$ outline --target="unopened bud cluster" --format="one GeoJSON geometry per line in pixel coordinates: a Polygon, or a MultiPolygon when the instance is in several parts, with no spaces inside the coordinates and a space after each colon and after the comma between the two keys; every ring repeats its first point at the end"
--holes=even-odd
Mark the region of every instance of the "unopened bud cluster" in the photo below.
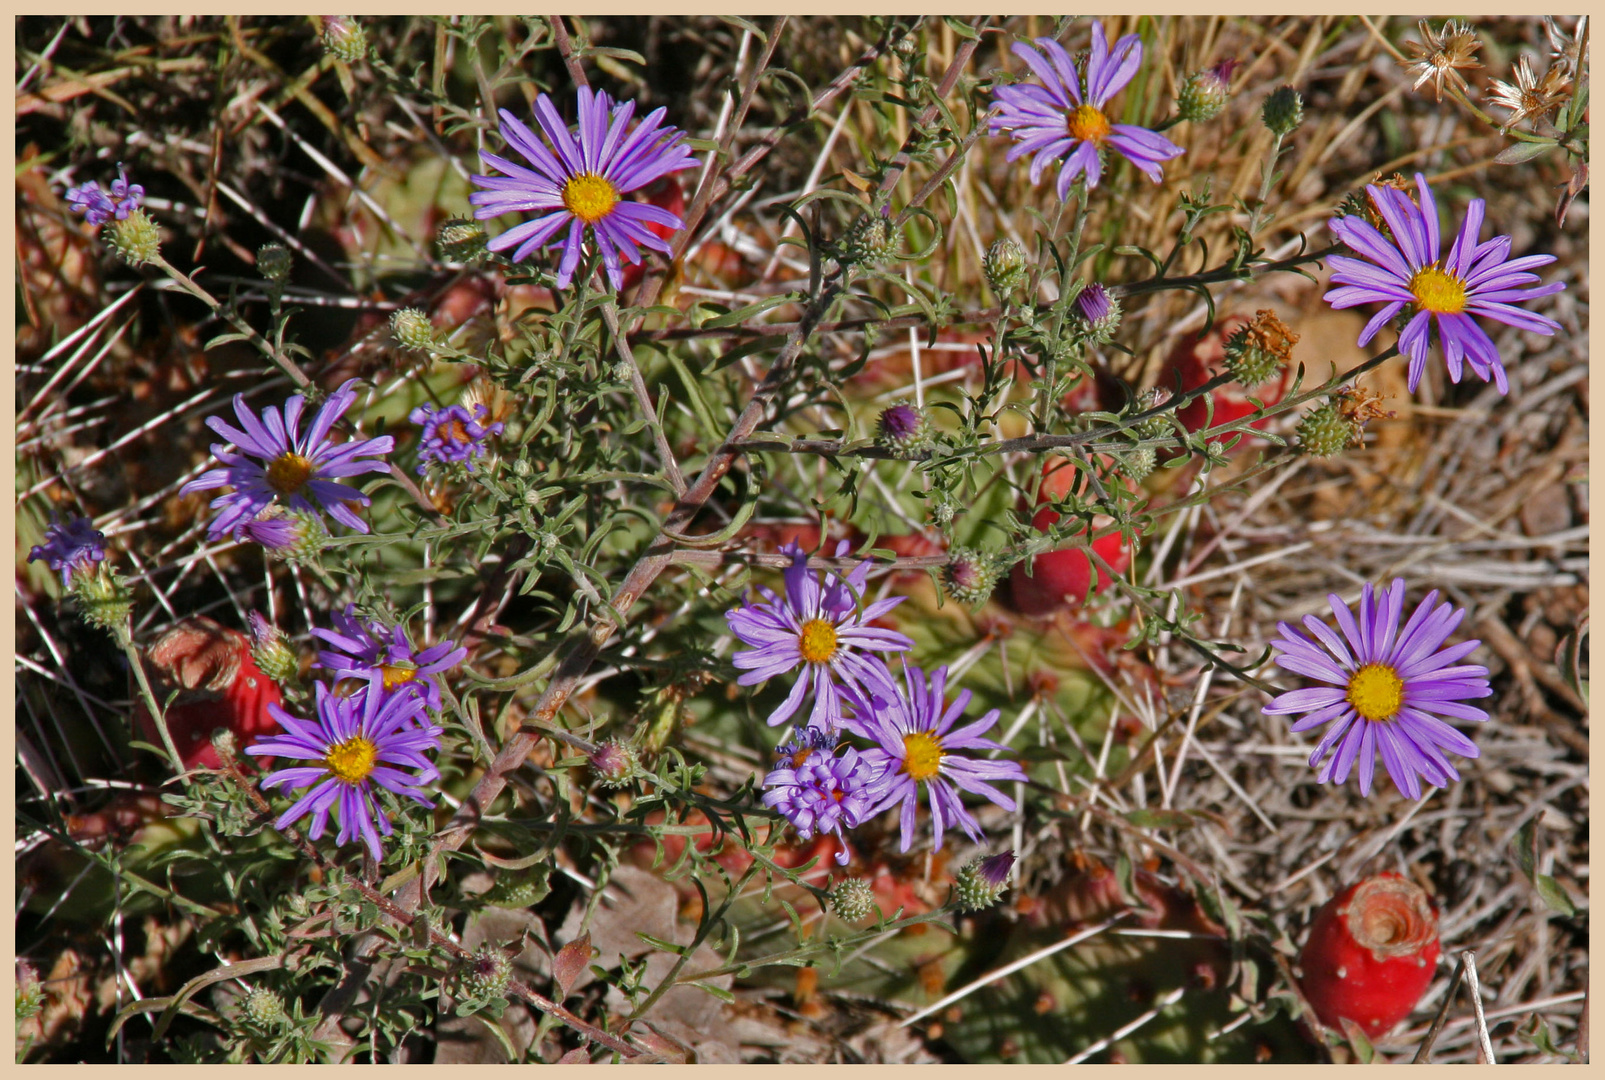
{"type": "Polygon", "coordinates": [[[1229,84],[1232,72],[1237,65],[1237,60],[1229,59],[1191,75],[1182,85],[1177,95],[1177,106],[1180,119],[1195,122],[1207,121],[1215,118],[1223,109],[1229,97],[1229,84]]]}
{"type": "Polygon", "coordinates": [[[893,234],[889,221],[881,214],[869,214],[858,217],[842,238],[841,247],[844,260],[850,263],[871,266],[884,262],[893,252],[893,234]]]}
{"type": "Polygon", "coordinates": [[[899,456],[915,455],[929,449],[933,442],[931,426],[923,410],[908,402],[898,402],[882,411],[877,420],[876,442],[882,449],[899,456]]]}
{"type": "Polygon", "coordinates": [[[1325,459],[1336,456],[1356,441],[1359,433],[1358,425],[1345,415],[1338,402],[1328,401],[1308,411],[1299,422],[1296,432],[1300,448],[1312,457],[1325,459]]]}
{"type": "Polygon", "coordinates": [[[1000,574],[1001,568],[995,556],[973,548],[959,547],[952,550],[942,572],[942,579],[945,590],[949,596],[960,603],[972,605],[982,603],[990,597],[1000,574]]]}
{"type": "Polygon", "coordinates": [[[599,744],[589,756],[590,766],[598,784],[605,788],[619,788],[629,783],[639,774],[639,758],[635,749],[628,742],[617,739],[609,739],[599,744]]]}
{"type": "Polygon", "coordinates": [[[283,632],[276,627],[258,612],[253,611],[248,614],[247,624],[251,641],[251,655],[254,662],[270,680],[281,684],[294,681],[299,676],[299,660],[283,632]]]}
{"type": "Polygon", "coordinates": [[[1024,251],[1020,244],[1011,238],[997,239],[987,250],[983,259],[983,272],[988,282],[999,298],[1006,298],[1023,284],[1026,276],[1026,259],[1024,251]]]}
{"type": "Polygon", "coordinates": [[[448,261],[470,263],[485,255],[487,239],[482,223],[470,219],[450,218],[440,228],[437,240],[439,251],[442,257],[448,261]]]}
{"type": "Polygon", "coordinates": [[[125,218],[113,221],[108,231],[110,242],[117,254],[133,268],[154,262],[160,257],[160,238],[156,225],[142,208],[135,208],[125,218]]]}
{"type": "Polygon", "coordinates": [[[274,991],[266,987],[258,986],[251,988],[242,999],[240,1007],[240,1015],[243,1020],[259,1029],[273,1029],[285,1020],[286,1015],[282,998],[274,991]]]}
{"type": "Polygon", "coordinates": [[[956,877],[954,895],[955,904],[961,911],[972,912],[986,909],[994,905],[1007,887],[1008,876],[1016,857],[1011,851],[988,857],[977,857],[961,868],[956,877]]]}
{"type": "Polygon", "coordinates": [[[830,891],[829,898],[833,912],[845,922],[856,923],[879,911],[872,887],[866,879],[850,878],[840,882],[830,891]]]}
{"type": "Polygon", "coordinates": [[[469,997],[481,999],[499,997],[505,993],[511,976],[511,964],[505,953],[493,943],[487,942],[479,947],[466,962],[461,975],[463,989],[469,997]]]}
{"type": "Polygon", "coordinates": [[[366,57],[369,47],[366,35],[361,26],[350,16],[323,16],[322,42],[327,52],[347,63],[354,63],[366,57]]]}
{"type": "Polygon", "coordinates": [[[1301,95],[1292,86],[1284,85],[1271,93],[1265,100],[1262,110],[1262,119],[1266,127],[1276,135],[1282,137],[1289,135],[1303,122],[1303,103],[1301,95]]]}
{"type": "Polygon", "coordinates": [[[290,251],[281,244],[271,243],[260,247],[257,253],[257,269],[264,279],[277,284],[287,280],[292,270],[293,260],[290,251]]]}
{"type": "Polygon", "coordinates": [[[435,343],[433,326],[427,314],[418,308],[408,307],[397,310],[391,317],[391,326],[393,334],[400,343],[409,348],[426,351],[432,348],[435,343]]]}

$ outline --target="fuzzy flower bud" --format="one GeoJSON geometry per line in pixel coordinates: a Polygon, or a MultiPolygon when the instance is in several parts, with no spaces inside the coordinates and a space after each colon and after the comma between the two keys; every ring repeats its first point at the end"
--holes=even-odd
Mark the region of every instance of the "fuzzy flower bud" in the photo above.
{"type": "Polygon", "coordinates": [[[318,514],[293,509],[286,510],[276,505],[270,505],[260,516],[240,526],[239,537],[261,543],[268,556],[296,565],[317,563],[330,534],[318,514]]]}
{"type": "Polygon", "coordinates": [[[844,260],[851,263],[872,266],[884,261],[892,254],[894,242],[891,226],[885,216],[880,214],[867,214],[859,217],[849,228],[843,237],[841,247],[844,260]]]}
{"type": "Polygon", "coordinates": [[[1016,858],[1012,850],[997,855],[973,859],[960,870],[955,880],[955,899],[960,910],[967,912],[983,910],[996,903],[1006,887],[1010,871],[1016,858]]]}
{"type": "Polygon", "coordinates": [[[120,638],[129,632],[128,623],[133,604],[132,594],[123,579],[102,562],[94,572],[74,575],[71,591],[83,618],[92,625],[108,631],[120,638]]]}
{"type": "Polygon", "coordinates": [[[1228,99],[1230,77],[1238,62],[1234,59],[1227,59],[1189,76],[1178,92],[1177,106],[1180,119],[1195,122],[1208,121],[1220,114],[1228,99]]]}
{"type": "Polygon", "coordinates": [[[369,47],[365,32],[351,16],[323,16],[323,30],[322,39],[325,49],[339,59],[348,63],[354,63],[366,57],[369,47]]]}
{"type": "Polygon", "coordinates": [[[989,553],[965,547],[951,549],[948,563],[943,567],[942,578],[946,593],[957,602],[972,605],[981,603],[990,597],[1001,570],[995,557],[989,553]]]}
{"type": "Polygon", "coordinates": [[[1009,296],[1024,283],[1026,272],[1026,259],[1024,250],[1016,240],[1006,237],[996,240],[986,251],[983,261],[983,270],[987,280],[996,294],[1001,298],[1009,296]]]}
{"type": "Polygon", "coordinates": [[[1075,311],[1081,321],[1081,332],[1085,339],[1096,344],[1106,344],[1111,340],[1121,321],[1121,307],[1117,299],[1100,283],[1092,283],[1085,287],[1077,296],[1074,302],[1075,311]]]}
{"type": "Polygon", "coordinates": [[[479,947],[467,961],[461,975],[463,987],[469,996],[483,999],[501,996],[506,990],[511,974],[511,965],[508,958],[502,950],[491,942],[486,942],[479,947]]]}
{"type": "Polygon", "coordinates": [[[629,743],[618,739],[609,739],[599,744],[589,756],[590,766],[599,785],[605,788],[616,788],[624,786],[634,779],[639,769],[639,759],[636,751],[629,743]]]}
{"type": "Polygon", "coordinates": [[[1157,464],[1157,453],[1152,446],[1138,446],[1119,456],[1120,470],[1134,482],[1140,483],[1151,475],[1157,464]]]}
{"type": "Polygon", "coordinates": [[[877,420],[876,444],[889,452],[899,456],[916,454],[929,449],[932,443],[932,435],[929,422],[922,409],[908,402],[898,402],[883,410],[877,420]]]}
{"type": "Polygon", "coordinates": [[[1355,442],[1359,433],[1359,427],[1346,416],[1336,402],[1328,401],[1306,412],[1295,429],[1300,446],[1306,454],[1319,459],[1334,457],[1355,442]]]}
{"type": "Polygon", "coordinates": [[[250,989],[241,1002],[240,1013],[242,1019],[256,1027],[266,1029],[276,1028],[286,1017],[283,1001],[277,993],[267,987],[257,986],[250,989]]]}
{"type": "Polygon", "coordinates": [[[442,257],[449,261],[468,263],[476,260],[485,254],[487,238],[482,224],[475,220],[452,218],[442,224],[437,237],[437,246],[442,257]]]}
{"type": "Polygon", "coordinates": [[[1292,86],[1284,85],[1271,93],[1265,100],[1262,111],[1262,119],[1266,127],[1278,136],[1285,137],[1290,134],[1303,122],[1303,104],[1301,95],[1292,86]]]}
{"type": "Polygon", "coordinates": [[[114,221],[108,231],[111,244],[119,256],[132,267],[137,267],[153,262],[160,257],[160,238],[156,225],[142,208],[136,208],[125,218],[114,221]]]}
{"type": "Polygon", "coordinates": [[[392,332],[398,341],[406,347],[419,350],[430,350],[434,344],[434,330],[428,315],[420,309],[410,307],[397,310],[392,316],[391,321],[392,332]]]}
{"type": "Polygon", "coordinates": [[[845,922],[856,923],[879,911],[872,887],[867,880],[859,878],[848,878],[837,883],[828,895],[834,913],[845,922]]]}
{"type": "Polygon", "coordinates": [[[291,253],[281,244],[272,243],[261,246],[257,253],[257,271],[267,280],[274,283],[281,283],[288,279],[293,265],[291,253]]]}
{"type": "Polygon", "coordinates": [[[259,612],[251,611],[246,619],[251,642],[251,656],[257,665],[268,678],[278,683],[293,682],[299,675],[299,662],[294,650],[289,647],[287,637],[259,612]]]}
{"type": "MultiPolygon", "coordinates": [[[[1173,433],[1175,429],[1168,414],[1160,414],[1148,418],[1134,425],[1132,429],[1137,436],[1145,439],[1162,438],[1173,433]]],[[[1143,393],[1137,400],[1134,412],[1139,413],[1147,412],[1164,404],[1170,397],[1169,392],[1159,387],[1153,387],[1143,393]]]]}

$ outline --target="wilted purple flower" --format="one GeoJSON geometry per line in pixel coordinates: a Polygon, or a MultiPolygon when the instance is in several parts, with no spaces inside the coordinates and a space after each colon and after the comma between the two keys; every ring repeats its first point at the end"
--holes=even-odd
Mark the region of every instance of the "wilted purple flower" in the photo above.
{"type": "Polygon", "coordinates": [[[614,289],[622,288],[621,256],[630,263],[641,262],[640,246],[668,253],[671,244],[646,227],[652,223],[678,230],[684,227],[683,219],[659,206],[622,200],[625,194],[648,186],[667,174],[695,166],[691,150],[681,142],[683,131],[662,125],[665,109],[656,109],[626,136],[635,107],[633,101],[615,105],[608,94],[579,88],[577,140],[544,93],[537,97],[535,113],[544,141],[505,109],[500,112],[503,139],[535,168],[525,168],[483,150],[481,160],[503,176],[473,175],[472,182],[487,190],[469,195],[480,221],[509,213],[534,211],[539,215],[490,240],[488,249],[499,252],[516,246],[512,259],[519,261],[567,231],[556,286],[567,289],[578,265],[585,231],[589,226],[614,289]]]}
{"type": "Polygon", "coordinates": [[[60,573],[63,587],[69,586],[73,572],[92,572],[94,564],[105,559],[106,536],[94,528],[89,518],[79,516],[68,519],[65,523],[53,522],[46,527],[44,543],[31,548],[27,561],[44,560],[49,568],[60,573]]]}
{"type": "Polygon", "coordinates": [[[380,835],[389,836],[394,830],[373,789],[375,784],[427,807],[434,805],[419,785],[436,779],[440,773],[425,755],[438,749],[442,729],[428,722],[420,696],[367,693],[347,697],[330,692],[325,683],[315,685],[317,720],[309,721],[292,716],[276,703],[268,706],[269,713],[285,731],[246,748],[246,753],[315,763],[286,767],[272,772],[262,781],[262,787],[311,788],[273,822],[280,830],[310,813],[309,839],[321,838],[332,811],[337,811],[340,827],[337,842],[342,844],[361,836],[375,859],[381,858],[380,835]],[[418,770],[412,776],[395,766],[418,770]]]}
{"type": "Polygon", "coordinates": [[[209,526],[208,535],[214,539],[237,531],[277,498],[290,508],[311,512],[316,509],[303,492],[311,494],[331,516],[359,533],[368,533],[368,527],[345,503],[369,504],[369,497],[335,479],[388,470],[384,461],[358,459],[390,453],[395,442],[390,435],[335,444],[328,437],[334,424],[357,398],[350,379],[318,409],[305,436],[299,430],[305,399],[298,393],[285,402],[282,418],[277,407],[266,406],[259,419],[246,404],[243,394],[234,397],[234,408],[243,430],[234,428],[219,417],[208,417],[206,424],[246,454],[264,459],[261,465],[219,444],[212,444],[213,455],[227,467],[206,472],[180,489],[183,494],[231,485],[234,490],[213,500],[210,505],[219,512],[209,526]]]}
{"type": "Polygon", "coordinates": [[[144,190],[141,185],[128,183],[124,167],[120,162],[118,166],[119,178],[111,183],[109,192],[102,190],[97,182],[91,181],[68,189],[66,193],[70,208],[75,212],[83,215],[91,225],[99,226],[112,219],[125,220],[129,213],[141,205],[144,190]]]}
{"type": "Polygon", "coordinates": [[[1308,713],[1289,729],[1295,733],[1330,724],[1309,760],[1312,768],[1331,751],[1332,755],[1317,775],[1320,783],[1343,783],[1356,764],[1361,795],[1370,794],[1377,751],[1397,788],[1412,799],[1421,797],[1418,775],[1439,788],[1460,776],[1443,755],[1444,748],[1471,759],[1480,755],[1476,745],[1439,716],[1466,721],[1487,721],[1487,712],[1461,702],[1491,695],[1487,669],[1479,665],[1450,666],[1481,644],[1475,639],[1445,648],[1444,642],[1466,614],[1447,602],[1434,609],[1439,592],[1431,591],[1400,630],[1405,583],[1397,578],[1378,600],[1369,582],[1363,587],[1358,624],[1337,594],[1328,598],[1344,638],[1311,614],[1303,622],[1319,642],[1313,641],[1282,621],[1274,661],[1282,668],[1332,685],[1290,691],[1277,696],[1262,710],[1269,715],[1308,713]]]}
{"type": "MultiPolygon", "coordinates": [[[[807,726],[832,729],[840,722],[841,708],[835,679],[840,679],[843,686],[883,694],[896,692],[883,662],[871,652],[907,650],[914,642],[904,634],[868,625],[891,611],[905,597],[891,597],[871,603],[861,613],[856,606],[865,589],[870,562],[865,561],[843,578],[830,573],[826,584],[807,568],[807,555],[795,543],[782,548],[794,561],[784,573],[785,597],[759,587],[765,602],[743,606],[726,613],[732,632],[752,649],[733,655],[734,666],[745,669],[737,683],[748,687],[802,666],[802,670],[788,697],[768,716],[769,726],[779,725],[793,716],[811,689],[815,698],[807,726]]],[[[838,558],[850,547],[844,540],[837,547],[838,558]]]]}
{"type": "Polygon", "coordinates": [[[389,627],[375,620],[365,622],[356,616],[354,605],[348,604],[344,612],[331,615],[336,629],[312,628],[311,633],[333,647],[319,652],[316,666],[329,672],[334,679],[351,678],[369,682],[372,694],[383,696],[402,691],[419,695],[434,710],[442,709],[441,692],[435,676],[460,664],[467,657],[467,647],[454,648],[453,640],[445,640],[416,653],[401,626],[389,627]]]}
{"type": "Polygon", "coordinates": [[[1006,746],[981,736],[998,722],[1000,711],[994,708],[972,724],[953,730],[973,695],[968,689],[961,690],[950,707],[943,701],[947,672],[944,665],[933,672],[928,683],[920,668],[905,667],[906,694],[900,689],[890,697],[872,701],[851,691],[843,691],[854,713],[843,720],[848,730],[876,744],[862,754],[878,772],[878,798],[871,814],[900,803],[901,850],[907,852],[913,841],[920,782],[927,786],[932,815],[935,849],[941,849],[945,826],[956,823],[974,841],[983,838],[979,823],[960,801],[959,790],[980,795],[1008,811],[1015,810],[1016,802],[990,785],[1003,780],[1023,781],[1027,778],[1017,761],[966,757],[963,751],[1007,750],[1006,746]]]}
{"type": "Polygon", "coordinates": [[[993,93],[999,105],[989,120],[989,135],[1012,130],[1018,143],[1006,154],[1009,162],[1032,153],[1031,181],[1036,184],[1049,163],[1063,158],[1056,194],[1063,200],[1077,176],[1085,174],[1088,190],[1097,187],[1103,169],[1098,152],[1106,145],[1119,152],[1156,183],[1163,179],[1160,163],[1182,154],[1183,150],[1161,135],[1135,125],[1113,124],[1103,110],[1108,100],[1132,79],[1141,64],[1142,46],[1136,33],[1120,38],[1111,52],[1101,23],[1093,21],[1091,50],[1083,70],[1078,72],[1069,52],[1049,37],[1035,39],[1045,56],[1020,41],[1012,49],[1043,83],[998,87],[993,93]]]}
{"type": "Polygon", "coordinates": [[[796,828],[802,840],[810,840],[816,832],[833,833],[843,842],[834,859],[844,866],[849,860],[842,828],[856,828],[869,813],[877,772],[859,751],[849,747],[837,756],[834,733],[817,728],[805,728],[798,732],[793,741],[778,748],[778,765],[764,777],[762,803],[784,815],[796,828]]]}
{"type": "Polygon", "coordinates": [[[1409,306],[1413,314],[1398,338],[1399,350],[1410,358],[1408,389],[1415,392],[1424,371],[1434,320],[1451,381],[1460,382],[1463,360],[1483,381],[1493,380],[1502,394],[1508,391],[1507,376],[1494,342],[1472,318],[1473,314],[1548,337],[1560,329],[1559,323],[1513,305],[1564,290],[1562,281],[1526,289],[1540,279],[1528,271],[1556,260],[1551,254],[1509,259],[1512,238],[1500,235],[1481,245],[1477,241],[1485,213],[1485,200],[1471,199],[1465,220],[1445,260],[1440,263],[1440,235],[1437,207],[1424,175],[1416,173],[1419,207],[1403,192],[1390,187],[1367,186],[1371,201],[1392,234],[1388,237],[1360,216],[1346,215],[1329,221],[1331,232],[1366,260],[1332,256],[1332,282],[1341,286],[1324,294],[1335,309],[1370,303],[1387,305],[1369,320],[1357,343],[1364,347],[1382,327],[1409,306]]]}
{"type": "Polygon", "coordinates": [[[416,471],[421,475],[425,472],[429,461],[455,461],[464,463],[469,471],[474,471],[474,458],[484,456],[486,439],[502,432],[505,424],[498,422],[487,426],[480,424],[489,414],[488,406],[475,402],[473,415],[462,405],[458,404],[439,409],[427,403],[416,408],[409,414],[409,420],[423,428],[419,453],[421,462],[416,471]]]}

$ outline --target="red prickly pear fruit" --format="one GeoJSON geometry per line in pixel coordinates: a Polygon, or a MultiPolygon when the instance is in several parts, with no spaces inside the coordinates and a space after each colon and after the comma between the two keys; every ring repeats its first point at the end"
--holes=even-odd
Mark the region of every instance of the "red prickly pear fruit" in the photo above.
{"type": "Polygon", "coordinates": [[[1326,903],[1316,915],[1300,957],[1302,991],[1323,1024],[1340,1029],[1344,1018],[1358,1024],[1369,1038],[1380,1037],[1411,1012],[1432,981],[1440,951],[1437,914],[1424,890],[1399,874],[1390,872],[1363,879],[1326,903]]]}
{"type": "MultiPolygon", "coordinates": [[[[1045,615],[1061,607],[1072,608],[1081,606],[1093,578],[1094,565],[1085,550],[1088,545],[1083,542],[1074,546],[1038,555],[1029,563],[1015,563],[1010,572],[1010,591],[1013,607],[1023,615],[1045,615]]],[[[1045,504],[1065,496],[1074,488],[1080,489],[1084,483],[1079,470],[1065,459],[1051,459],[1045,463],[1032,525],[1040,531],[1047,531],[1061,516],[1045,504]]],[[[1124,571],[1131,561],[1131,551],[1123,536],[1117,533],[1095,539],[1090,548],[1117,572],[1124,571]]],[[[1097,572],[1096,593],[1108,587],[1111,578],[1100,567],[1097,572]]],[[[1104,527],[1112,520],[1101,515],[1093,521],[1095,529],[1104,527]]]]}
{"type": "MultiPolygon", "coordinates": [[[[144,652],[157,700],[163,703],[174,688],[181,692],[164,710],[168,729],[185,768],[220,768],[223,764],[210,738],[216,728],[227,728],[233,735],[240,751],[259,737],[282,730],[269,712],[268,705],[283,705],[281,689],[262,672],[250,655],[250,641],[243,633],[225,627],[202,615],[184,618],[157,638],[144,652]]],[[[155,722],[141,700],[134,717],[144,739],[161,745],[155,722]]]]}

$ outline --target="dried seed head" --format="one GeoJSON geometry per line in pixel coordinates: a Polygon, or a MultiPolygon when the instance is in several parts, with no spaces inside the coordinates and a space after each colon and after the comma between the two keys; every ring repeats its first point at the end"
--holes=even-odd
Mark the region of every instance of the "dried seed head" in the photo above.
{"type": "Polygon", "coordinates": [[[1225,343],[1225,365],[1240,385],[1250,388],[1274,378],[1290,360],[1292,348],[1300,338],[1281,322],[1272,310],[1260,310],[1253,321],[1234,332],[1225,343]]]}

